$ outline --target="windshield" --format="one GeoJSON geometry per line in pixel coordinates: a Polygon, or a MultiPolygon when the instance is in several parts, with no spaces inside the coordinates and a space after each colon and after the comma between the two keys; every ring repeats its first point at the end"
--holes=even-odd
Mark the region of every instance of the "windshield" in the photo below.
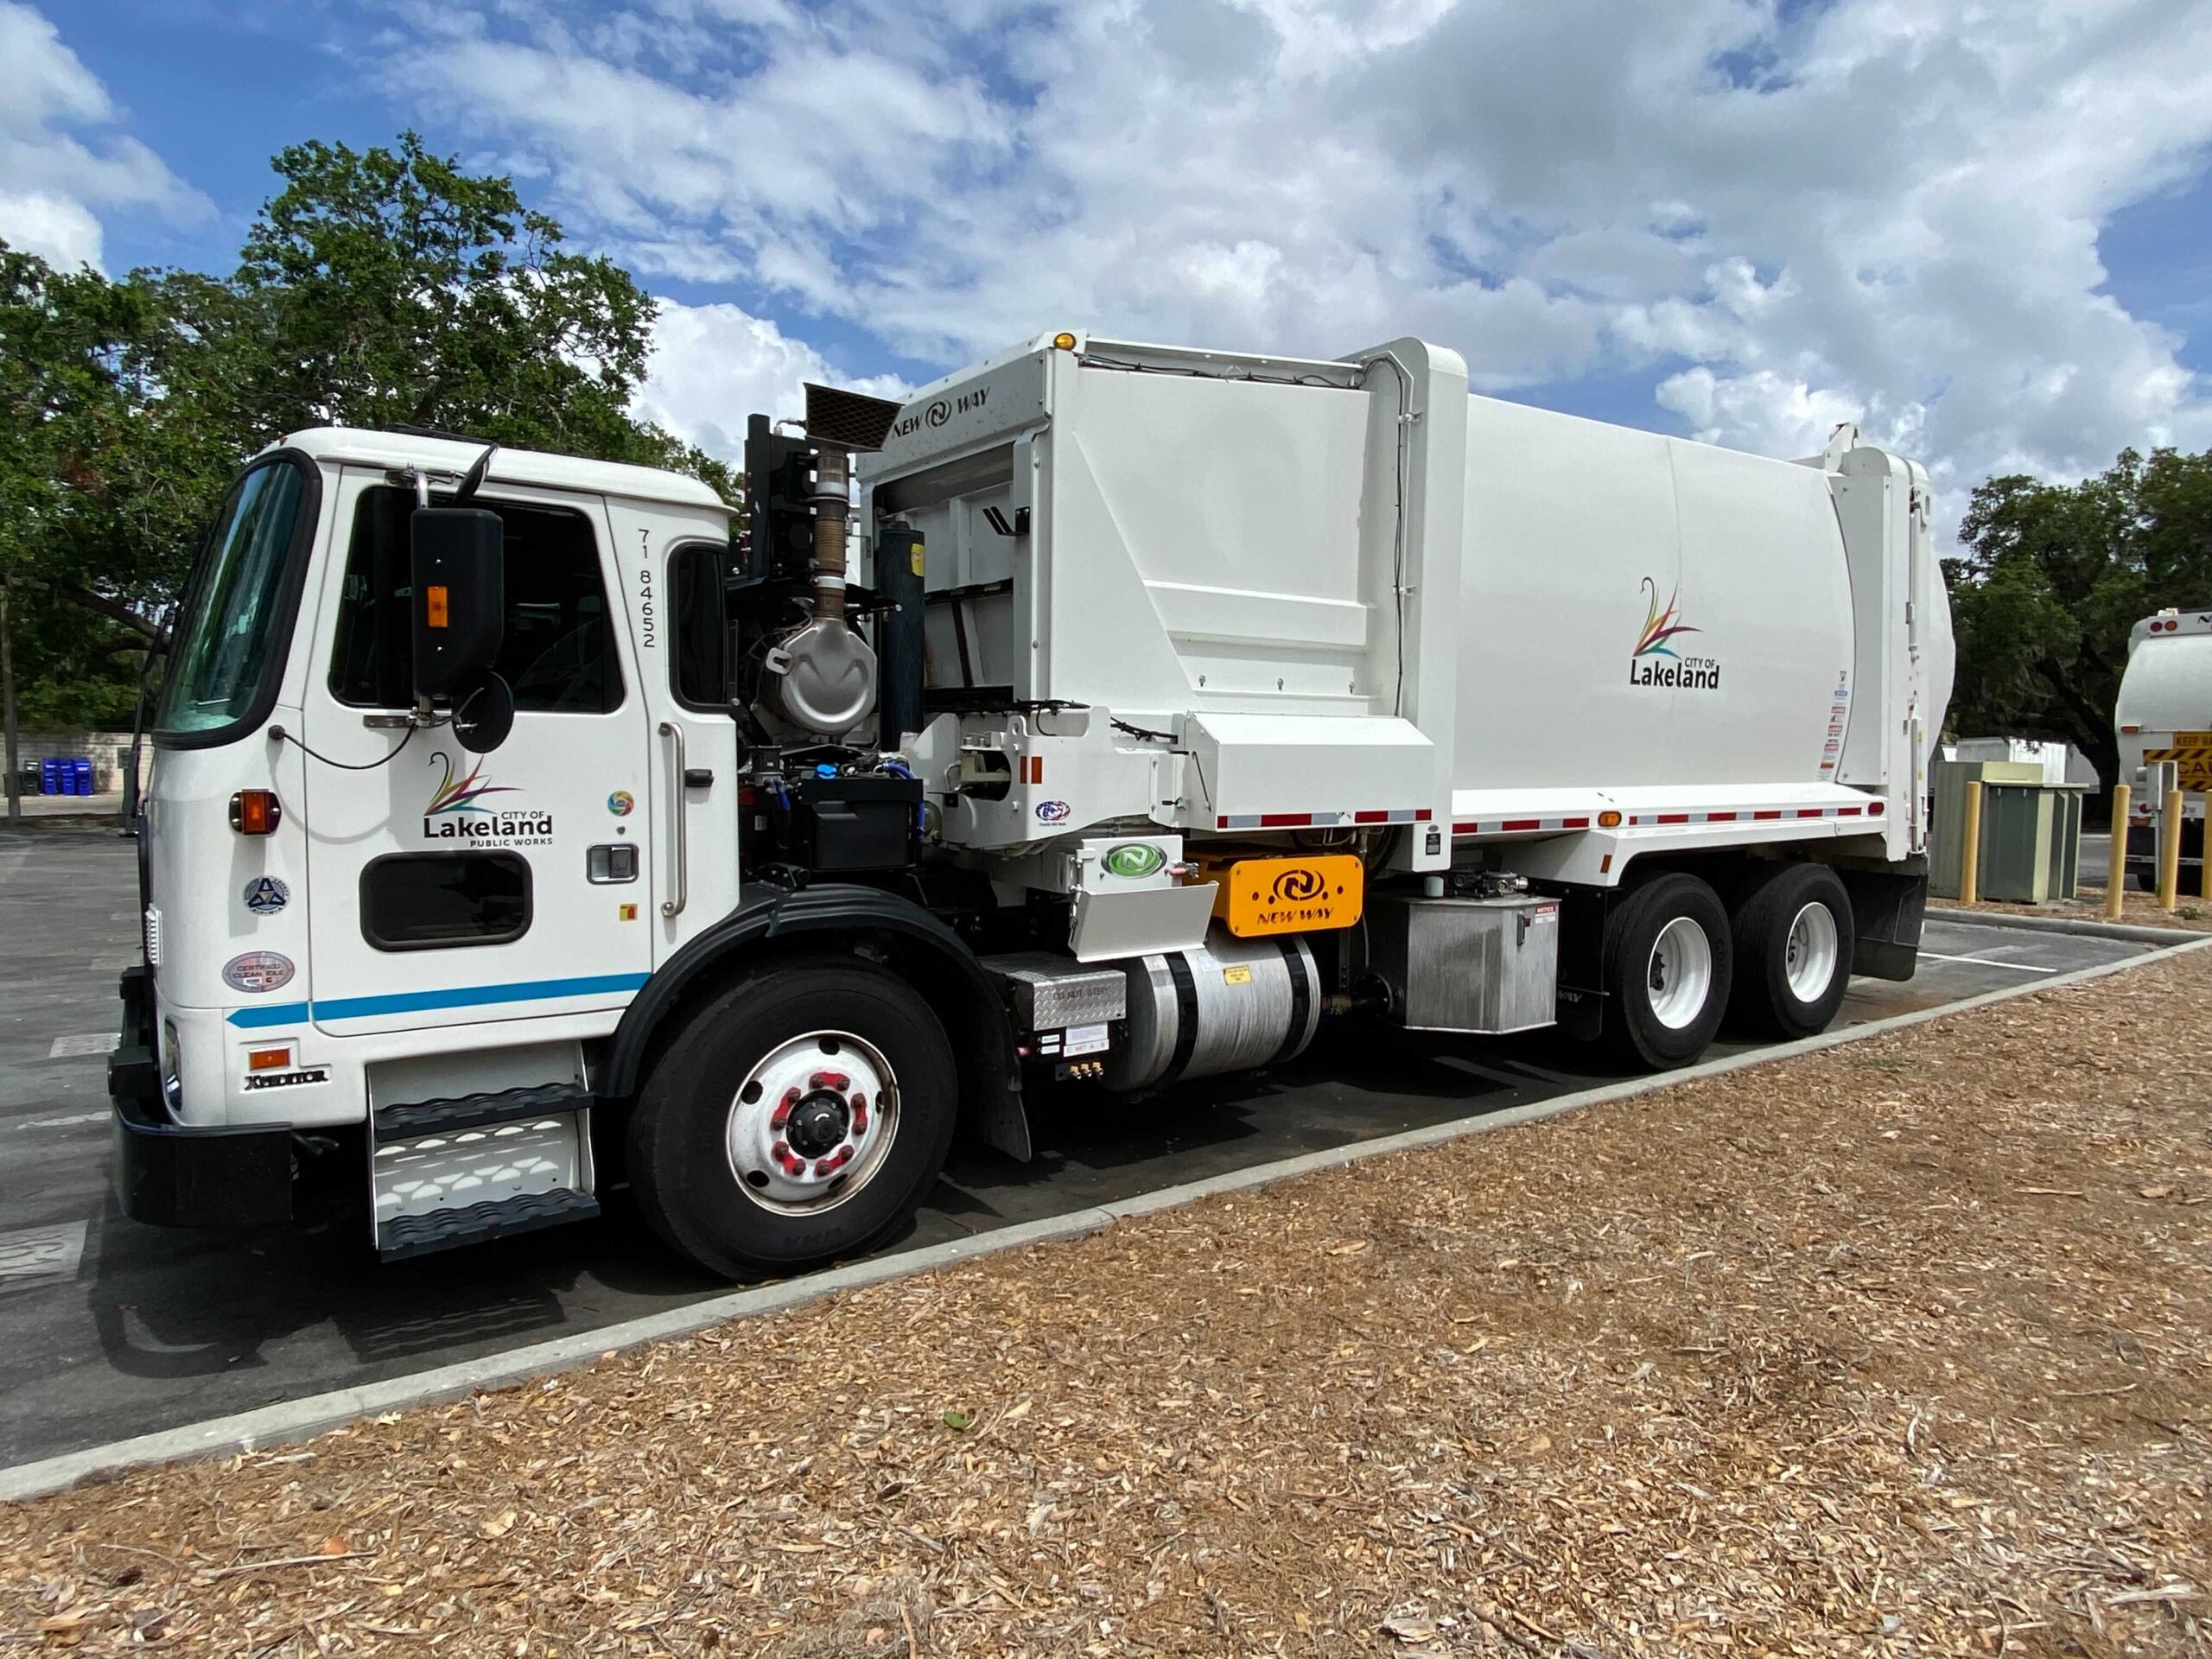
{"type": "Polygon", "coordinates": [[[177,633],[156,728],[159,736],[207,739],[263,712],[256,707],[265,688],[270,694],[285,655],[287,574],[296,530],[314,513],[308,500],[312,472],[301,464],[280,461],[254,468],[236,485],[204,551],[177,633]]]}

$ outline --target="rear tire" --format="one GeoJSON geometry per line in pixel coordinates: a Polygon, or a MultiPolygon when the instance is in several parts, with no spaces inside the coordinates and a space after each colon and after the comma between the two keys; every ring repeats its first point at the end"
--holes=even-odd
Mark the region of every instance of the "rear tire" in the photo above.
{"type": "Polygon", "coordinates": [[[1738,898],[1732,923],[1736,973],[1731,1007],[1732,1022],[1759,1036],[1793,1039],[1817,1033],[1831,1024],[1848,988],[1853,957],[1854,920],[1849,897],[1840,878],[1827,866],[1809,862],[1769,866],[1755,875],[1738,898]]]}
{"type": "Polygon", "coordinates": [[[790,1271],[867,1250],[907,1223],[938,1177],[950,1149],[957,1117],[957,1071],[951,1047],[932,1010],[910,986],[884,969],[858,962],[778,969],[747,977],[698,1010],[653,1067],[632,1114],[627,1137],[628,1169],[640,1210],[655,1232],[676,1252],[726,1280],[790,1271]]]}
{"type": "Polygon", "coordinates": [[[1611,913],[1605,927],[1603,976],[1608,999],[1605,1023],[1607,1045],[1620,1061],[1638,1069],[1669,1070],[1694,1062],[1713,1039],[1728,1003],[1732,969],[1732,937],[1726,912],[1714,891],[1699,878],[1681,872],[1661,874],[1627,895],[1611,913]]]}

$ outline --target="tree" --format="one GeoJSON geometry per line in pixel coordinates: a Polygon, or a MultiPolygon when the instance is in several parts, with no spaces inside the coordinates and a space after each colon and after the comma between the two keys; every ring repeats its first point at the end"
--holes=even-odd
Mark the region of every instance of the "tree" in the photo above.
{"type": "MultiPolygon", "coordinates": [[[[145,270],[113,282],[89,270],[67,274],[0,244],[0,614],[22,612],[31,588],[105,619],[56,685],[78,687],[81,717],[113,707],[106,680],[133,677],[109,647],[158,641],[163,609],[181,586],[193,550],[240,462],[286,432],[327,423],[447,429],[500,443],[690,471],[736,502],[740,486],[728,466],[628,413],[644,375],[656,303],[619,264],[565,250],[557,222],[524,207],[508,178],[469,174],[408,132],[392,149],[308,143],[283,150],[272,162],[282,185],[251,226],[232,275],[145,270]]],[[[41,707],[68,708],[70,694],[54,690],[41,707]]]]}
{"type": "MultiPolygon", "coordinates": [[[[57,274],[41,259],[0,245],[0,714],[10,817],[17,815],[18,627],[25,615],[40,616],[37,598],[80,590],[88,573],[99,569],[112,589],[125,579],[111,555],[118,513],[125,512],[130,459],[143,438],[131,406],[130,340],[142,321],[137,296],[91,271],[57,274]]],[[[93,608],[129,609],[118,602],[93,608]]]]}
{"type": "Polygon", "coordinates": [[[1959,660],[1950,723],[1954,730],[2062,740],[2079,747],[2107,786],[2116,780],[2119,762],[2112,716],[2133,623],[2164,607],[2198,608],[2212,603],[2212,450],[2198,455],[2158,448],[2146,457],[2130,448],[2105,474],[2068,486],[2019,475],[1994,476],[1975,489],[1961,526],[1962,555],[1945,564],[1951,584],[1959,660]]]}
{"type": "Polygon", "coordinates": [[[180,277],[167,283],[168,302],[180,334],[209,348],[177,356],[199,401],[223,409],[232,427],[265,436],[308,425],[416,426],[456,430],[510,445],[690,470],[725,490],[733,481],[721,464],[628,413],[645,372],[657,303],[613,261],[565,251],[558,223],[524,207],[507,177],[469,175],[407,132],[395,150],[309,143],[283,150],[273,163],[285,187],[265,205],[245,240],[238,272],[226,284],[180,277]]]}

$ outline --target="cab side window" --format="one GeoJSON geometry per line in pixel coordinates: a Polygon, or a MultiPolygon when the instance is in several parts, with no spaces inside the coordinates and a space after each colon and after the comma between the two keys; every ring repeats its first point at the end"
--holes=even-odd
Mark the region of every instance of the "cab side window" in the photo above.
{"type": "MultiPolygon", "coordinates": [[[[496,671],[510,684],[518,712],[606,713],[621,706],[624,689],[598,547],[588,518],[578,511],[479,499],[475,504],[498,512],[504,524],[505,626],[496,671]]],[[[416,500],[409,490],[378,486],[364,493],[354,515],[329,681],[331,694],[341,702],[363,707],[400,709],[412,702],[409,521],[416,500]]]]}

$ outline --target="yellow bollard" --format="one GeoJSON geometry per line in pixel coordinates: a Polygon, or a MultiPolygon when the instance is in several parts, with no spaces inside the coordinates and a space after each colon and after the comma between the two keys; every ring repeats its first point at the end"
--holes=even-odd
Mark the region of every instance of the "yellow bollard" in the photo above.
{"type": "Polygon", "coordinates": [[[2212,902],[2212,791],[2199,796],[2204,816],[2201,822],[2199,899],[2212,902]]]}
{"type": "Polygon", "coordinates": [[[1983,796],[1983,784],[1978,780],[1967,783],[1966,790],[1960,885],[1960,902],[1970,905],[1977,902],[1979,896],[1979,858],[1983,796]]]}
{"type": "Polygon", "coordinates": [[[2119,918],[2123,913],[2126,870],[2126,849],[2132,791],[2128,785],[2120,783],[2113,788],[2105,912],[2107,918],[2119,918]]]}
{"type": "Polygon", "coordinates": [[[2180,839],[2183,795],[2178,789],[2170,789],[2164,795],[2160,823],[2159,842],[2159,871],[2158,900],[2160,910],[2171,912],[2177,907],[2180,839]]]}

